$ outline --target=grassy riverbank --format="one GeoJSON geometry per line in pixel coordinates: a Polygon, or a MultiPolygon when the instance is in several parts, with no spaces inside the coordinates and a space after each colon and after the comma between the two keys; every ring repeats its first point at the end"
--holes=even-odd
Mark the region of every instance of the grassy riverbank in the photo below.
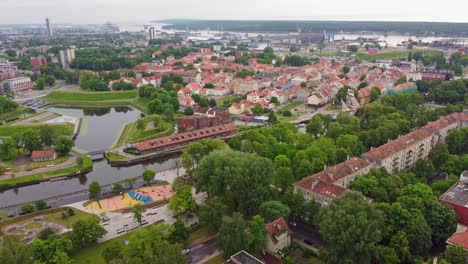
{"type": "Polygon", "coordinates": [[[62,92],[56,91],[49,94],[44,98],[47,100],[53,102],[94,102],[114,100],[131,100],[137,97],[137,93],[136,89],[131,91],[124,91],[102,92],[62,92]]]}
{"type": "Polygon", "coordinates": [[[31,184],[46,180],[57,177],[62,177],[80,172],[92,170],[93,165],[91,157],[84,157],[84,161],[82,166],[77,165],[66,168],[50,171],[42,173],[20,177],[12,177],[8,179],[0,180],[0,190],[12,188],[23,185],[31,184]]]}
{"type": "MultiPolygon", "coordinates": [[[[43,124],[39,124],[37,125],[28,125],[14,126],[6,125],[0,126],[0,137],[5,137],[14,135],[22,132],[26,130],[30,129],[34,130],[39,129],[45,125],[43,124]]],[[[71,124],[48,124],[49,127],[54,131],[55,135],[69,135],[73,132],[74,126],[71,124]]]]}
{"type": "Polygon", "coordinates": [[[18,107],[18,108],[11,112],[5,113],[0,115],[0,122],[2,122],[15,119],[16,118],[20,117],[23,115],[31,112],[31,109],[21,106],[18,107]]]}

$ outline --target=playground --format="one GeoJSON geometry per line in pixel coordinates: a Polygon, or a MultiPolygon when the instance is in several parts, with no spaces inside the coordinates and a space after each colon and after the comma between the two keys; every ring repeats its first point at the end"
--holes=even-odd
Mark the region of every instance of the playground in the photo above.
{"type": "Polygon", "coordinates": [[[130,191],[124,194],[91,202],[85,207],[98,212],[110,212],[132,207],[137,204],[144,204],[169,199],[174,193],[172,189],[171,185],[164,185],[160,186],[149,186],[130,191]]]}

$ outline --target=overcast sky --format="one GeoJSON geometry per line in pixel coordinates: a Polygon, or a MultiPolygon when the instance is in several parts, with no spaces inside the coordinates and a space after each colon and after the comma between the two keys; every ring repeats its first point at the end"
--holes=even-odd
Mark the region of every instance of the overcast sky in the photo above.
{"type": "Polygon", "coordinates": [[[129,22],[142,22],[148,20],[154,20],[172,18],[221,19],[257,19],[316,20],[368,20],[391,21],[427,21],[450,22],[468,22],[468,0],[445,0],[441,1],[431,0],[0,0],[0,24],[44,23],[44,17],[48,17],[55,23],[103,23],[108,20],[116,23],[129,22]]]}

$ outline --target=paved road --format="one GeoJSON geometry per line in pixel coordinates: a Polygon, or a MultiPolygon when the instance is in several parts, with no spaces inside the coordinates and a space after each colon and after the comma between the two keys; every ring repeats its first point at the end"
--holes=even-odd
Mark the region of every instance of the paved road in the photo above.
{"type": "Polygon", "coordinates": [[[315,248],[320,248],[327,247],[327,243],[322,239],[318,231],[311,226],[301,221],[296,221],[297,225],[295,227],[291,225],[290,226],[293,232],[292,238],[297,241],[304,242],[304,240],[311,240],[313,245],[309,245],[315,248]]]}
{"type": "Polygon", "coordinates": [[[217,250],[216,239],[212,239],[212,240],[206,242],[190,248],[190,251],[187,255],[187,259],[189,263],[197,263],[206,257],[207,257],[213,254],[217,250]]]}

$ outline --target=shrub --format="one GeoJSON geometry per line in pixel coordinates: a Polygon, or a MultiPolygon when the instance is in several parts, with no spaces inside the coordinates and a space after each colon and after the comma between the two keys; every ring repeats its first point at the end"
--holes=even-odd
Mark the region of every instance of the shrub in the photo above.
{"type": "Polygon", "coordinates": [[[32,204],[26,204],[22,206],[21,207],[20,209],[22,214],[25,214],[33,212],[35,209],[34,205],[32,204]]]}
{"type": "Polygon", "coordinates": [[[35,202],[35,208],[38,210],[42,210],[47,209],[48,205],[47,205],[46,201],[42,200],[39,200],[35,202]]]}

